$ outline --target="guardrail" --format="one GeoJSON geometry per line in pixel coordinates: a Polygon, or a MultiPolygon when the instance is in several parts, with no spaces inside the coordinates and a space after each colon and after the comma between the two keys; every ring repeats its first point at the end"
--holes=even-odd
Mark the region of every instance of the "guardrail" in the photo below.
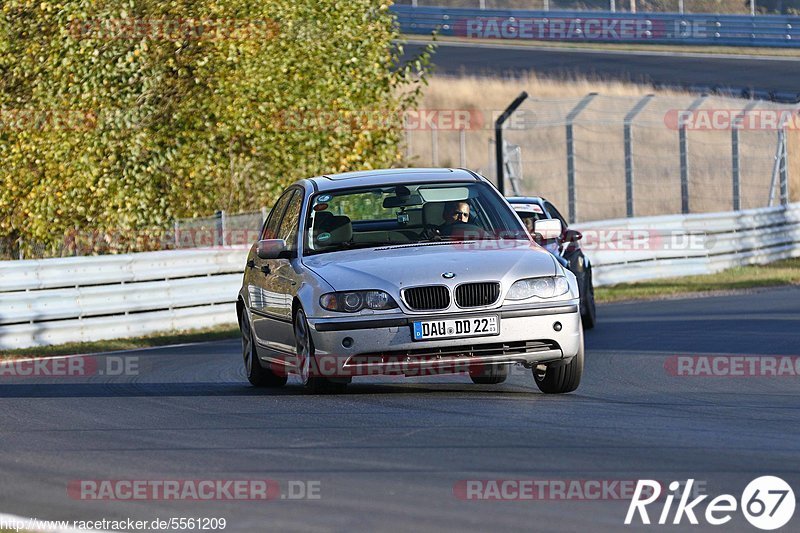
{"type": "Polygon", "coordinates": [[[800,256],[800,202],[784,206],[732,212],[631,218],[591,222],[575,225],[584,235],[585,242],[582,246],[592,263],[594,280],[598,286],[660,278],[714,273],[729,268],[751,264],[762,264],[782,259],[800,256]]]}
{"type": "MultiPolygon", "coordinates": [[[[236,324],[235,302],[241,282],[247,247],[225,247],[208,249],[161,251],[134,254],[0,262],[0,349],[5,349],[136,336],[165,331],[199,328],[222,324],[236,324]]],[[[584,223],[575,227],[584,232],[583,246],[592,263],[596,285],[684,275],[711,273],[734,266],[800,256],[800,203],[783,206],[736,212],[632,218],[584,223]]]]}
{"type": "Polygon", "coordinates": [[[248,247],[164,251],[130,254],[0,262],[0,349],[6,349],[74,342],[80,342],[145,335],[156,332],[201,328],[236,322],[235,304],[248,247]]]}
{"type": "Polygon", "coordinates": [[[479,39],[588,42],[600,42],[780,47],[794,48],[800,47],[800,16],[761,15],[757,16],[704,14],[543,11],[496,9],[485,10],[432,7],[396,6],[390,8],[397,16],[401,33],[428,35],[435,31],[441,35],[479,39]]]}

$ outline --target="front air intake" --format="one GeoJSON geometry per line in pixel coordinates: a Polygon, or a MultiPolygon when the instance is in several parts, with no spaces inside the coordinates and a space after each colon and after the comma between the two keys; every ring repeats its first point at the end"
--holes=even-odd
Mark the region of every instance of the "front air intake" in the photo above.
{"type": "Polygon", "coordinates": [[[414,287],[405,290],[403,295],[405,302],[410,309],[420,311],[440,310],[448,308],[450,304],[450,296],[448,288],[444,286],[425,286],[423,287],[414,287]]]}

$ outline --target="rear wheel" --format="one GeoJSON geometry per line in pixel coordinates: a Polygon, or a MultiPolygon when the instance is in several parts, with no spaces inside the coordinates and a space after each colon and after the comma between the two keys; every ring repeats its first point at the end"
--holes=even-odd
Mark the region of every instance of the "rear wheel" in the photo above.
{"type": "Polygon", "coordinates": [[[263,367],[258,357],[252,329],[249,322],[246,311],[243,311],[240,320],[240,329],[242,337],[242,349],[245,372],[249,382],[254,386],[259,387],[268,387],[273,388],[280,387],[286,384],[288,375],[278,375],[271,370],[263,367]]]}
{"type": "Polygon", "coordinates": [[[510,365],[480,365],[473,369],[470,369],[470,377],[474,384],[488,384],[490,385],[503,383],[507,378],[509,374],[509,369],[510,365]]]}
{"type": "Polygon", "coordinates": [[[312,393],[335,393],[344,391],[349,380],[334,378],[335,380],[320,376],[314,353],[314,347],[305,313],[301,308],[295,313],[294,324],[294,331],[296,346],[296,358],[297,372],[304,386],[312,393]]]}
{"type": "Polygon", "coordinates": [[[555,394],[572,392],[577,389],[581,381],[584,364],[584,349],[583,336],[581,332],[579,349],[577,354],[566,364],[560,361],[552,363],[536,365],[532,370],[535,382],[540,390],[545,393],[555,394]]]}

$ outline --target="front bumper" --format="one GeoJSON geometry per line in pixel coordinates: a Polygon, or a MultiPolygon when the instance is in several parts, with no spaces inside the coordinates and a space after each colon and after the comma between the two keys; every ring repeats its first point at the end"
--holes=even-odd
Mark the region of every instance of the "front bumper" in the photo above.
{"type": "Polygon", "coordinates": [[[579,352],[581,339],[581,324],[578,298],[547,306],[505,306],[500,308],[458,313],[458,319],[474,316],[496,315],[500,316],[500,334],[491,336],[456,338],[438,340],[416,341],[412,340],[412,322],[420,320],[431,320],[454,317],[452,313],[413,315],[400,313],[336,318],[309,318],[318,364],[323,374],[354,375],[392,373],[413,374],[421,370],[436,369],[442,373],[460,372],[472,366],[522,363],[527,365],[570,359],[579,352]],[[556,322],[561,324],[560,331],[553,327],[556,322]]]}

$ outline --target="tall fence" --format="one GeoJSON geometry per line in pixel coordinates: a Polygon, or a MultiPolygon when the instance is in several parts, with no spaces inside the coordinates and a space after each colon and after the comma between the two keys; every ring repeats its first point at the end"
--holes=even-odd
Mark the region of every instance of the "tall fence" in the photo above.
{"type": "MultiPolygon", "coordinates": [[[[680,213],[687,214],[758,208],[790,202],[790,192],[800,189],[800,160],[798,152],[799,107],[716,96],[608,96],[592,93],[576,98],[526,100],[506,124],[505,133],[508,181],[505,188],[509,194],[543,196],[553,201],[572,222],[680,213]]],[[[452,165],[477,169],[492,178],[495,174],[493,121],[496,113],[477,110],[464,110],[460,127],[407,131],[407,156],[417,165],[452,165]]]]}
{"type": "MultiPolygon", "coordinates": [[[[0,262],[0,350],[78,341],[88,341],[135,336],[150,333],[236,323],[235,303],[242,278],[247,247],[222,246],[209,249],[165,251],[118,255],[0,262]]],[[[710,214],[636,218],[586,223],[579,226],[597,285],[674,276],[709,273],[738,265],[764,263],[783,258],[800,256],[800,203],[770,208],[710,214]]]]}
{"type": "Polygon", "coordinates": [[[444,36],[481,39],[541,41],[545,40],[579,42],[672,44],[775,47],[800,48],[800,16],[773,15],[757,16],[710,14],[594,12],[590,15],[573,11],[502,9],[463,9],[443,7],[416,7],[397,5],[392,8],[396,14],[401,31],[406,34],[429,35],[434,32],[444,36]]]}

